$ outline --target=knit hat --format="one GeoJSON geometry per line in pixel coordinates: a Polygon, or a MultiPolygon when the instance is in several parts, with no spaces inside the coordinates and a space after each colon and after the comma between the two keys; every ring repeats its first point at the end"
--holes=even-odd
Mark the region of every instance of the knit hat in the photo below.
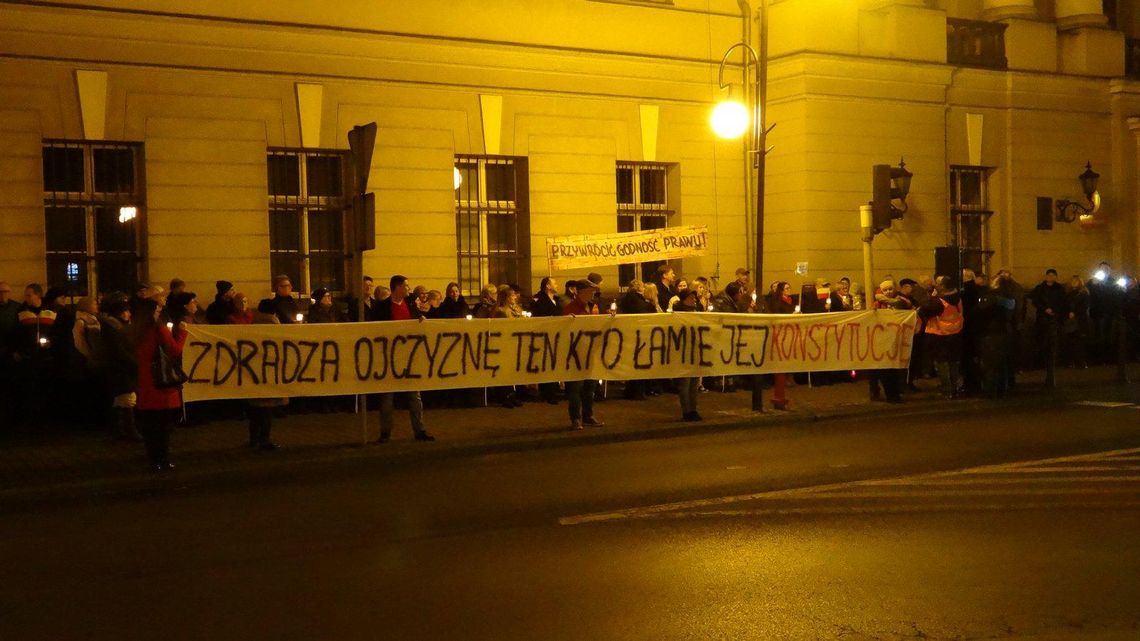
{"type": "Polygon", "coordinates": [[[217,296],[223,296],[228,292],[233,289],[233,283],[223,280],[218,280],[216,282],[217,296]]]}

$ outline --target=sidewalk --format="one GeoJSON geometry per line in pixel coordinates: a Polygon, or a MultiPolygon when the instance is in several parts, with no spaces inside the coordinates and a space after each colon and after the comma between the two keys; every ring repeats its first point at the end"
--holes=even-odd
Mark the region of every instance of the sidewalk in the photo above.
{"type": "MultiPolygon", "coordinates": [[[[395,431],[389,444],[374,444],[379,428],[378,411],[368,412],[368,445],[361,446],[359,415],[351,413],[295,414],[274,421],[273,435],[283,449],[272,453],[248,449],[246,423],[234,420],[218,421],[195,427],[178,428],[171,437],[171,450],[177,469],[161,476],[147,471],[142,444],[114,442],[103,434],[68,432],[0,436],[0,501],[41,497],[71,497],[165,486],[173,480],[179,484],[252,471],[281,471],[303,465],[365,459],[397,461],[422,457],[455,456],[655,438],[874,414],[890,406],[892,421],[915,415],[1084,399],[1131,398],[1136,386],[1115,384],[1116,367],[1101,367],[1084,370],[1058,370],[1058,392],[1048,395],[1043,389],[1043,371],[1022,374],[1016,396],[999,402],[981,400],[945,401],[936,392],[936,380],[919,381],[920,392],[909,393],[901,406],[869,402],[865,381],[819,386],[796,385],[789,387],[792,411],[751,412],[751,392],[720,393],[711,391],[700,395],[699,410],[706,420],[699,423],[681,422],[678,396],[669,393],[642,401],[624,401],[611,385],[610,399],[595,403],[595,415],[606,423],[604,427],[570,431],[566,403],[527,402],[522,408],[508,409],[496,406],[460,409],[429,409],[424,413],[428,429],[438,440],[433,443],[413,442],[406,411],[397,410],[395,431]]],[[[1140,375],[1140,365],[1132,365],[1131,376],[1140,375]]]]}

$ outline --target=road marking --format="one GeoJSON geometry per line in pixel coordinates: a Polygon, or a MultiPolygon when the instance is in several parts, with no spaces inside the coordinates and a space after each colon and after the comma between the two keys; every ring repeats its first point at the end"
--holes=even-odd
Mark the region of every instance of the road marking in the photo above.
{"type": "MultiPolygon", "coordinates": [[[[958,494],[975,491],[955,488],[972,485],[1014,485],[1040,482],[1057,483],[1064,481],[1078,484],[1087,480],[1092,483],[1140,481],[1140,476],[1106,476],[1070,477],[1047,481],[1043,478],[997,479],[970,479],[953,477],[1007,473],[1049,472],[1049,466],[1060,464],[1075,468],[1074,463],[1113,463],[1140,459],[1140,447],[1103,452],[979,466],[955,470],[898,477],[862,480],[710,498],[681,501],[564,517],[558,520],[564,526],[628,519],[642,519],[675,512],[706,513],[712,508],[758,500],[814,498],[864,498],[852,491],[872,489],[866,496],[886,496],[884,490],[900,493],[898,488],[940,487],[958,494]]],[[[1140,491],[1136,487],[1124,488],[1026,488],[1018,490],[1007,487],[1000,490],[991,490],[990,494],[1045,495],[1070,494],[1075,495],[1140,491]]],[[[904,493],[911,498],[924,496],[912,490],[904,493]]],[[[944,491],[929,496],[953,495],[944,491]]],[[[721,514],[726,510],[713,510],[721,514]]],[[[1136,471],[1133,467],[1125,471],[1136,471]]]]}
{"type": "Polygon", "coordinates": [[[1091,407],[1109,408],[1136,407],[1140,409],[1136,404],[1128,402],[1095,401],[1094,401],[1078,401],[1071,403],[1075,405],[1091,407]]]}
{"type": "Polygon", "coordinates": [[[1117,501],[1098,503],[1083,501],[1057,502],[1044,502],[986,503],[922,503],[875,506],[823,506],[734,510],[721,510],[686,512],[668,512],[659,514],[633,516],[633,520],[666,518],[673,520],[716,517],[736,517],[816,515],[858,515],[926,512],[1004,511],[1064,508],[1068,509],[1113,510],[1124,508],[1140,508],[1140,501],[1117,501]]]}

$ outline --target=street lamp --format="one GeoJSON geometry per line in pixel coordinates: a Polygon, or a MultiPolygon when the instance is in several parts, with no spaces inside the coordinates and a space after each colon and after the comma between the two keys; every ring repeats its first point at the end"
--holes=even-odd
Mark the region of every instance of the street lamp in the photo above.
{"type": "MultiPolygon", "coordinates": [[[[732,100],[723,101],[715,107],[711,115],[711,123],[713,130],[719,137],[733,139],[739,137],[751,129],[747,150],[749,165],[756,170],[754,280],[758,288],[763,281],[764,199],[765,187],[765,176],[766,136],[769,130],[765,128],[766,107],[767,43],[768,28],[766,10],[767,0],[761,0],[759,10],[760,31],[759,52],[745,41],[735,43],[726,50],[719,64],[718,81],[720,89],[728,89],[729,85],[724,81],[724,71],[728,59],[737,48],[744,51],[743,71],[745,76],[744,103],[732,100]],[[748,92],[748,71],[751,66],[754,70],[754,91],[748,92]]],[[[753,411],[763,411],[763,403],[760,376],[755,376],[753,381],[752,406],[753,411]]],[[[749,2],[738,0],[746,26],[751,20],[749,2]]]]}
{"type": "Polygon", "coordinates": [[[1075,201],[1070,201],[1066,199],[1058,200],[1055,205],[1057,210],[1056,221],[1070,223],[1075,221],[1079,215],[1082,220],[1098,212],[1102,201],[1097,188],[1100,175],[1092,170],[1090,161],[1086,166],[1086,170],[1078,178],[1085,196],[1090,206],[1085,206],[1075,201]]]}

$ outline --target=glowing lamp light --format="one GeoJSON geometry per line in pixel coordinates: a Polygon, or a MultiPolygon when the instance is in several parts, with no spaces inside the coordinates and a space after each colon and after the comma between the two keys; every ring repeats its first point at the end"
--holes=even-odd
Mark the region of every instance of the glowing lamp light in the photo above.
{"type": "Polygon", "coordinates": [[[453,177],[454,189],[457,190],[461,187],[462,183],[462,174],[456,166],[453,170],[453,177]]]}
{"type": "Polygon", "coordinates": [[[39,337],[38,341],[41,346],[46,346],[48,343],[48,338],[44,337],[39,337]]]}
{"type": "Polygon", "coordinates": [[[137,208],[133,206],[122,206],[119,210],[119,214],[118,221],[121,223],[126,223],[137,218],[137,208]]]}
{"type": "Polygon", "coordinates": [[[1097,270],[1093,277],[1094,279],[1101,282],[1105,281],[1108,275],[1104,270],[1097,270]]]}
{"type": "Polygon", "coordinates": [[[1127,289],[1129,282],[1126,277],[1120,277],[1115,283],[1122,289],[1127,289]]]}
{"type": "Polygon", "coordinates": [[[749,115],[748,110],[741,102],[730,100],[719,103],[713,110],[710,121],[713,131],[719,138],[732,139],[738,138],[746,132],[749,126],[749,115]]]}

